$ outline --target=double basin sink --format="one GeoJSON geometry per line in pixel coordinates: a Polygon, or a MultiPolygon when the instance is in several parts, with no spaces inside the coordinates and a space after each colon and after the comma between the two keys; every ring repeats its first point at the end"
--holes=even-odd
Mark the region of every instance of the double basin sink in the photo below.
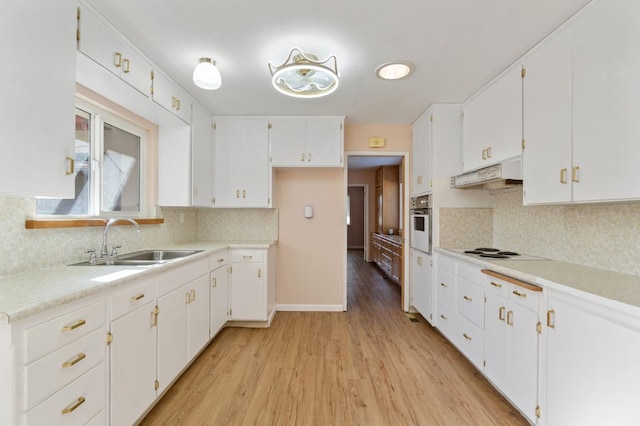
{"type": "Polygon", "coordinates": [[[72,264],[75,266],[114,265],[115,266],[152,266],[166,263],[192,255],[204,251],[202,250],[142,250],[115,256],[111,256],[103,258],[97,258],[95,264],[88,261],[72,264]]]}

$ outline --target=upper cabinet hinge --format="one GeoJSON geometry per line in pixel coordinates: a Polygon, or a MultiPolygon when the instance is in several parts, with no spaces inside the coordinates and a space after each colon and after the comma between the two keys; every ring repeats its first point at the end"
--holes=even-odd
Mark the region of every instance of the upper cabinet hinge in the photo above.
{"type": "Polygon", "coordinates": [[[155,75],[153,70],[150,71],[150,76],[151,80],[154,80],[154,77],[155,75]]]}
{"type": "Polygon", "coordinates": [[[522,143],[521,145],[523,150],[525,149],[525,144],[526,146],[525,139],[524,140],[523,138],[522,143]]]}
{"type": "Polygon", "coordinates": [[[524,68],[522,68],[521,73],[521,77],[524,78],[526,77],[526,69],[524,68]]]}
{"type": "MultiPolygon", "coordinates": [[[[80,37],[80,7],[78,7],[77,10],[77,25],[76,36],[76,40],[78,43],[79,45],[80,37]]],[[[78,45],[77,47],[79,47],[78,45]]]]}
{"type": "Polygon", "coordinates": [[[229,273],[232,273],[232,266],[230,266],[229,269],[229,273]]]}
{"type": "Polygon", "coordinates": [[[158,380],[155,380],[154,389],[157,390],[159,389],[160,385],[158,380]]]}
{"type": "Polygon", "coordinates": [[[340,126],[340,130],[344,129],[343,128],[343,124],[341,121],[340,126]]]}
{"type": "Polygon", "coordinates": [[[217,129],[217,123],[213,123],[213,128],[214,130],[217,129]]]}
{"type": "Polygon", "coordinates": [[[107,346],[108,346],[112,343],[113,339],[112,333],[111,332],[107,332],[106,343],[107,341],[107,346]]]}
{"type": "Polygon", "coordinates": [[[433,122],[433,114],[431,114],[429,118],[430,121],[433,122]]]}
{"type": "Polygon", "coordinates": [[[538,334],[541,334],[542,332],[542,326],[541,322],[538,322],[536,326],[536,332],[537,330],[538,334]]]}
{"type": "Polygon", "coordinates": [[[541,411],[540,406],[537,406],[535,410],[536,417],[539,418],[541,417],[541,411]]]}
{"type": "Polygon", "coordinates": [[[268,125],[268,129],[272,129],[272,125],[270,122],[268,125]]]}

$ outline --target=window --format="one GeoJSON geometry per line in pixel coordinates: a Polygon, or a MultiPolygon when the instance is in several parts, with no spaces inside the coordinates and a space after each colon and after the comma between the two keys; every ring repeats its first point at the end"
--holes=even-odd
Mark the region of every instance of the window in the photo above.
{"type": "Polygon", "coordinates": [[[91,104],[79,104],[76,109],[75,120],[75,197],[71,199],[37,199],[37,215],[72,216],[109,216],[116,212],[120,215],[137,216],[144,208],[144,166],[146,135],[146,130],[136,125],[91,104]]]}

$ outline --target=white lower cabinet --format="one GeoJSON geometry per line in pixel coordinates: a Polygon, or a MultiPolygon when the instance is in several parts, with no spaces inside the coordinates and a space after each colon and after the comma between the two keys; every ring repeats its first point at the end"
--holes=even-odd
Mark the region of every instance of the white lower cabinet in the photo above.
{"type": "Polygon", "coordinates": [[[231,249],[231,256],[232,261],[231,274],[231,321],[265,321],[270,322],[275,312],[275,246],[268,249],[231,249]]]}
{"type": "Polygon", "coordinates": [[[640,393],[640,316],[632,315],[558,291],[549,290],[547,318],[545,330],[546,348],[543,352],[543,379],[546,384],[541,410],[542,418],[547,426],[598,425],[640,425],[640,413],[638,406],[640,393]]]}
{"type": "Polygon", "coordinates": [[[210,297],[210,337],[214,337],[224,326],[229,318],[229,271],[227,263],[227,252],[214,255],[210,259],[210,266],[212,270],[210,273],[211,290],[210,297]]]}
{"type": "Polygon", "coordinates": [[[417,311],[429,322],[433,324],[433,290],[431,276],[432,269],[431,262],[432,255],[410,248],[411,264],[410,274],[411,284],[411,294],[412,304],[417,311]]]}

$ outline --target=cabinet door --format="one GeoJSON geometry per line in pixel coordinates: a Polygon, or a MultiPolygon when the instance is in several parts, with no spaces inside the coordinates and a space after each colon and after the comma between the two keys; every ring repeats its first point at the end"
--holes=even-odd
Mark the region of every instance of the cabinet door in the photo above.
{"type": "Polygon", "coordinates": [[[548,303],[550,311],[547,331],[546,370],[544,377],[546,392],[546,404],[542,406],[547,425],[640,425],[640,412],[637,408],[640,378],[640,334],[636,318],[636,325],[628,325],[614,317],[615,313],[572,296],[551,292],[548,303]]]}
{"type": "Polygon", "coordinates": [[[640,49],[640,38],[637,33],[640,20],[640,2],[633,0],[605,0],[593,5],[575,24],[573,91],[574,95],[573,110],[573,167],[578,167],[573,188],[573,201],[612,200],[640,198],[640,164],[638,160],[640,156],[640,102],[640,61],[637,56],[640,49]]]}
{"type": "Polygon", "coordinates": [[[572,37],[571,28],[567,28],[545,43],[525,61],[526,76],[523,81],[524,123],[524,137],[526,144],[523,154],[523,196],[525,204],[536,204],[570,202],[572,198],[571,168],[572,164],[572,37]]]}
{"type": "Polygon", "coordinates": [[[313,167],[343,167],[343,123],[341,118],[307,118],[306,123],[306,165],[313,167]]]}
{"type": "Polygon", "coordinates": [[[161,393],[176,377],[188,362],[188,315],[187,308],[190,297],[189,288],[185,285],[157,299],[157,304],[159,309],[157,335],[157,376],[160,386],[157,392],[161,393]]]}
{"type": "Polygon", "coordinates": [[[271,158],[271,165],[274,167],[300,167],[304,165],[307,159],[306,153],[306,120],[292,118],[290,119],[272,119],[270,133],[269,131],[271,158]]]}
{"type": "Polygon", "coordinates": [[[433,301],[431,281],[431,256],[411,248],[411,286],[413,305],[422,315],[428,322],[433,323],[433,301]]]}
{"type": "Polygon", "coordinates": [[[525,308],[511,301],[507,310],[506,322],[508,330],[508,384],[506,393],[511,401],[532,421],[536,421],[536,410],[538,399],[538,356],[539,350],[538,343],[539,335],[536,329],[538,322],[538,313],[525,308]]]}
{"type": "Polygon", "coordinates": [[[149,303],[111,323],[111,331],[114,339],[109,347],[110,353],[110,413],[111,424],[118,425],[133,424],[138,418],[156,398],[155,382],[156,378],[156,330],[153,312],[155,307],[153,303],[149,303]]]}
{"type": "Polygon", "coordinates": [[[188,356],[189,360],[193,359],[206,344],[209,340],[210,331],[209,328],[210,320],[209,316],[210,308],[209,304],[210,300],[209,287],[209,274],[200,277],[188,284],[188,288],[190,296],[188,307],[188,356]]]}
{"type": "Polygon", "coordinates": [[[70,160],[75,156],[74,125],[77,6],[75,1],[67,0],[53,2],[40,0],[36,1],[6,3],[0,16],[0,27],[3,35],[0,39],[0,50],[7,61],[0,82],[0,92],[5,100],[0,107],[0,195],[39,196],[74,198],[75,174],[70,160]]]}
{"type": "Polygon", "coordinates": [[[413,195],[425,193],[431,190],[430,181],[431,183],[431,165],[432,131],[431,111],[429,110],[424,114],[413,124],[412,155],[412,180],[411,191],[413,195]]]}
{"type": "Polygon", "coordinates": [[[490,291],[485,291],[485,317],[484,340],[484,371],[488,378],[494,383],[496,387],[506,392],[508,384],[508,361],[506,317],[507,307],[507,299],[496,294],[490,291]]]}
{"type": "Polygon", "coordinates": [[[229,291],[228,286],[229,282],[228,273],[228,268],[225,266],[211,272],[211,300],[210,304],[211,308],[210,319],[210,335],[212,337],[220,331],[228,319],[229,305],[229,291]]]}
{"type": "Polygon", "coordinates": [[[266,284],[263,263],[233,263],[232,267],[231,282],[231,316],[233,320],[251,320],[262,321],[267,320],[266,315],[266,284]]]}
{"type": "Polygon", "coordinates": [[[505,159],[517,156],[522,153],[522,87],[521,66],[515,66],[464,105],[463,134],[463,169],[467,171],[499,162],[505,159]]]}
{"type": "Polygon", "coordinates": [[[214,148],[213,143],[213,123],[212,118],[206,111],[193,103],[192,108],[191,141],[192,189],[192,205],[209,207],[212,205],[213,189],[213,152],[214,148]]]}
{"type": "Polygon", "coordinates": [[[153,101],[160,105],[180,118],[186,123],[191,123],[191,102],[187,94],[179,87],[168,78],[162,74],[154,70],[152,82],[153,86],[152,97],[153,101]]]}

